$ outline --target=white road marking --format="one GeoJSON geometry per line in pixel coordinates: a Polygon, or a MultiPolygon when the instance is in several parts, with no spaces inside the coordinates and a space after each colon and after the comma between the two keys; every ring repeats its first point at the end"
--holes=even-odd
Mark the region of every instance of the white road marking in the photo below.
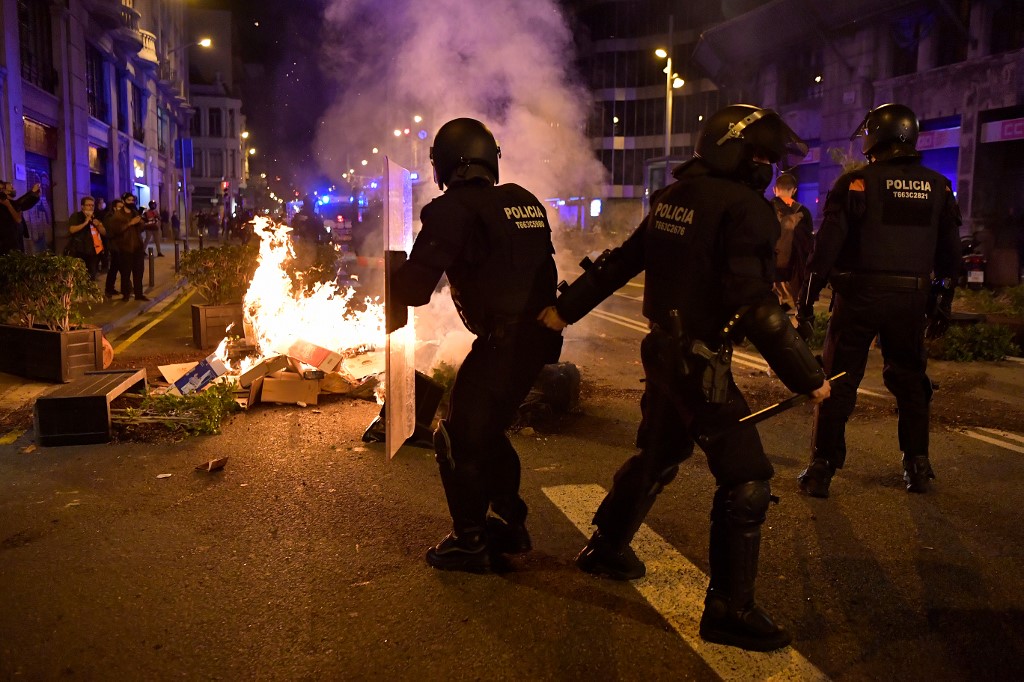
{"type": "Polygon", "coordinates": [[[643,301],[643,296],[631,296],[623,293],[615,292],[613,295],[618,297],[627,299],[632,301],[641,302],[643,301]]]}
{"type": "Polygon", "coordinates": [[[979,427],[978,430],[999,436],[1010,440],[1014,440],[1019,442],[1024,443],[1024,436],[1010,432],[984,427],[979,427]]]}
{"type": "Polygon", "coordinates": [[[592,315],[635,331],[647,334],[649,331],[648,327],[645,325],[625,317],[606,312],[606,311],[596,309],[591,312],[592,315]]]}
{"type": "MultiPolygon", "coordinates": [[[[698,568],[644,524],[634,538],[632,547],[647,566],[647,577],[632,582],[633,586],[662,616],[722,680],[828,680],[823,673],[791,647],[768,653],[747,652],[736,648],[704,642],[698,635],[698,625],[708,578],[698,568]]],[[[545,494],[586,537],[592,531],[590,519],[606,493],[599,485],[563,485],[541,489],[545,494]]]]}
{"type": "MultiPolygon", "coordinates": [[[[990,437],[972,430],[965,430],[961,432],[967,436],[1005,449],[1020,453],[1024,453],[1024,447],[1020,446],[990,437]]],[[[990,429],[980,429],[983,430],[998,433],[1002,436],[1002,432],[995,431],[990,429]]]]}

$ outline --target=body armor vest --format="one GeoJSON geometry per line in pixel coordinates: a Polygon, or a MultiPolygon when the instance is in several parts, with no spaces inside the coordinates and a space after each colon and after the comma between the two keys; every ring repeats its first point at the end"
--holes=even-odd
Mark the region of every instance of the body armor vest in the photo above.
{"type": "Polygon", "coordinates": [[[551,231],[543,204],[531,193],[516,184],[491,186],[474,183],[451,188],[435,202],[454,201],[471,210],[479,223],[462,256],[447,271],[455,305],[468,329],[477,334],[489,333],[499,328],[537,315],[542,308],[555,303],[557,274],[552,254],[551,231]]]}
{"type": "Polygon", "coordinates": [[[917,163],[883,163],[866,166],[857,173],[864,181],[864,207],[862,220],[851,219],[847,240],[836,262],[836,269],[858,273],[884,273],[928,277],[933,269],[941,214],[945,205],[948,180],[940,174],[917,163]]]}

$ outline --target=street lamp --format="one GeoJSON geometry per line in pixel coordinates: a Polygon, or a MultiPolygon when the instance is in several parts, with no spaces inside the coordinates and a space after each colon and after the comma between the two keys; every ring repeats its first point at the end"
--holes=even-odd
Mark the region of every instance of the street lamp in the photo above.
{"type": "Polygon", "coordinates": [[[673,102],[673,90],[682,87],[686,82],[679,75],[672,70],[672,58],[668,51],[663,48],[659,48],[655,50],[656,56],[666,60],[666,66],[664,70],[666,77],[666,103],[665,126],[664,154],[666,159],[670,156],[671,146],[671,134],[673,102]]]}
{"type": "Polygon", "coordinates": [[[212,45],[212,40],[207,37],[197,41],[186,43],[167,51],[166,55],[170,55],[193,46],[199,46],[205,48],[210,48],[212,45]]]}

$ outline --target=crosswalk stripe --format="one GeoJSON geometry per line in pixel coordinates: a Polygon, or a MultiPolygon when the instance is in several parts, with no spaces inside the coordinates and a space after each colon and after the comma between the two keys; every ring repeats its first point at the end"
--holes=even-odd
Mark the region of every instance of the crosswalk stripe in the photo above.
{"type": "Polygon", "coordinates": [[[1024,447],[1019,446],[999,440],[971,430],[966,430],[962,432],[969,437],[1009,450],[1020,453],[1024,453],[1024,447]]]}
{"type": "MultiPolygon", "coordinates": [[[[635,536],[632,547],[647,566],[647,577],[632,582],[633,587],[657,610],[694,652],[696,652],[722,680],[828,680],[822,672],[791,647],[768,653],[750,652],[731,647],[704,642],[698,635],[698,627],[707,581],[704,573],[644,524],[635,536]]],[[[600,485],[565,485],[541,488],[543,492],[570,520],[583,534],[589,536],[592,516],[606,492],[600,485]]]]}

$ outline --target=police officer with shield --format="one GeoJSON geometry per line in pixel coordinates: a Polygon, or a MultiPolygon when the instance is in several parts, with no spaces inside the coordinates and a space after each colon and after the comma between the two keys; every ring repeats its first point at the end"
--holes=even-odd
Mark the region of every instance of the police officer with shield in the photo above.
{"type": "Polygon", "coordinates": [[[581,570],[622,580],[644,577],[647,569],[629,545],[662,489],[675,478],[679,465],[693,453],[695,442],[700,440],[717,485],[712,504],[709,550],[710,578],[699,634],[706,640],[753,650],[768,651],[787,645],[791,636],[755,603],[754,592],[762,527],[771,497],[769,481],[774,473],[755,428],[735,422],[751,413],[729,370],[732,346],[744,336],[751,340],[788,388],[818,401],[828,397],[830,386],[817,362],[792,326],[772,290],[779,223],[763,192],[773,177],[772,163],[785,164],[790,153],[801,159],[808,148],[774,111],[749,105],[731,105],[710,116],[699,136],[693,159],[674,170],[675,182],[652,196],[650,213],[620,247],[602,254],[541,317],[554,330],[579,319],[641,271],[646,271],[643,311],[652,328],[640,346],[646,381],[635,455],[621,466],[593,521],[598,528],[575,561],[581,570]],[[724,431],[720,438],[705,438],[724,431]]]}
{"type": "Polygon", "coordinates": [[[398,267],[390,283],[390,300],[386,301],[389,332],[403,325],[406,306],[426,305],[443,273],[447,276],[454,304],[467,328],[477,337],[456,375],[446,415],[434,435],[436,456],[454,530],[426,554],[427,563],[438,569],[478,572],[490,570],[495,554],[517,554],[532,548],[525,522],[528,510],[520,495],[520,460],[505,432],[544,365],[558,361],[562,336],[537,322],[539,312],[555,302],[557,277],[550,228],[543,203],[531,193],[517,184],[498,185],[500,150],[491,132],[480,121],[460,117],[441,126],[430,151],[435,180],[444,193],[421,209],[422,227],[407,262],[398,267]]]}
{"type": "Polygon", "coordinates": [[[903,105],[889,103],[870,110],[850,138],[863,137],[862,150],[869,164],[839,177],[826,199],[823,218],[808,265],[809,275],[797,314],[805,324],[813,318],[813,305],[826,281],[833,289],[832,311],[822,357],[826,373],[846,372],[846,380],[837,383],[832,398],[816,410],[811,462],[799,478],[800,490],[814,497],[827,498],[834,471],[844,466],[846,454],[845,426],[855,406],[857,388],[863,377],[870,345],[877,335],[884,363],[883,381],[897,401],[899,446],[903,454],[904,476],[907,492],[925,493],[934,474],[928,456],[929,405],[933,388],[926,374],[925,328],[942,329],[948,322],[960,255],[959,231],[960,213],[948,179],[923,165],[916,147],[920,127],[915,112],[903,105]]]}

